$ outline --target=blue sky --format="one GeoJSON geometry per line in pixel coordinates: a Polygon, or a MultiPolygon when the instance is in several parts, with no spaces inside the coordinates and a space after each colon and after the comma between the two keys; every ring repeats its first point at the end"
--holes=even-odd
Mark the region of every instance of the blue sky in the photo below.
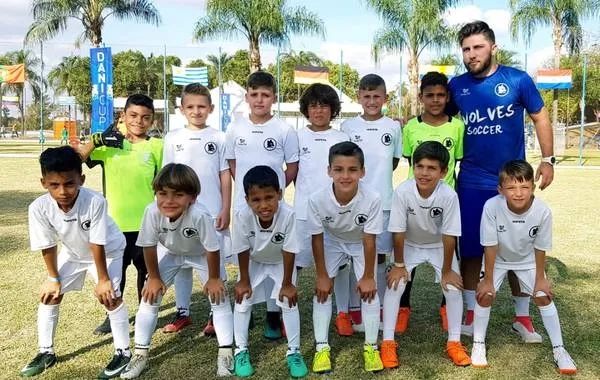
{"type": "MultiPolygon", "coordinates": [[[[368,10],[361,0],[289,0],[291,5],[302,5],[319,14],[326,24],[327,30],[326,38],[292,37],[292,49],[297,50],[312,50],[321,56],[336,62],[340,61],[340,50],[344,51],[344,60],[359,70],[361,76],[371,71],[381,74],[392,87],[400,81],[399,54],[385,56],[377,68],[370,58],[370,44],[374,34],[381,24],[373,11],[368,10]]],[[[196,21],[205,14],[203,0],[154,0],[163,18],[162,26],[157,27],[108,19],[104,29],[104,40],[107,46],[113,46],[113,52],[130,49],[138,49],[147,53],[163,54],[163,45],[167,44],[167,54],[177,55],[185,61],[216,53],[220,45],[225,52],[231,53],[240,48],[248,48],[243,39],[210,41],[201,43],[194,42],[191,37],[196,21]]],[[[507,30],[510,20],[508,0],[488,1],[474,0],[462,2],[457,8],[450,11],[446,19],[451,23],[459,24],[475,19],[482,19],[488,22],[496,32],[499,46],[521,52],[521,61],[527,51],[528,70],[532,72],[553,53],[549,28],[541,28],[534,36],[531,47],[526,48],[523,43],[512,41],[507,30]]],[[[28,8],[28,0],[0,0],[0,12],[2,19],[0,26],[0,53],[20,48],[27,27],[32,21],[28,8]]],[[[47,68],[51,68],[63,56],[73,54],[88,54],[86,45],[81,49],[74,49],[73,42],[82,29],[78,21],[73,21],[66,32],[60,34],[45,45],[44,57],[47,68]]],[[[271,46],[262,46],[263,63],[273,62],[277,51],[271,46]]],[[[583,28],[597,36],[600,30],[599,25],[587,20],[583,28]]],[[[421,63],[425,63],[438,53],[426,51],[421,58],[421,63]]],[[[455,50],[447,52],[458,53],[458,45],[455,50]]],[[[404,62],[404,72],[407,60],[405,55],[404,62]]],[[[35,45],[35,51],[39,53],[39,47],[35,45]]]]}

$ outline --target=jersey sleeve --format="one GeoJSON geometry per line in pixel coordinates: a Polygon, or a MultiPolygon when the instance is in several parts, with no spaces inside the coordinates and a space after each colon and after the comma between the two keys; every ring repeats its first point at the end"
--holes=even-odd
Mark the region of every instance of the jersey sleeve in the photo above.
{"type": "Polygon", "coordinates": [[[244,221],[242,216],[242,212],[234,214],[234,223],[235,227],[232,232],[232,254],[236,255],[250,249],[250,243],[248,237],[248,229],[244,221]]]}
{"type": "Polygon", "coordinates": [[[464,138],[465,126],[462,120],[461,120],[457,118],[457,122],[456,124],[457,128],[457,132],[456,136],[457,140],[455,145],[454,154],[455,161],[462,160],[464,156],[464,138]]]}
{"type": "Polygon", "coordinates": [[[393,192],[392,200],[392,204],[390,213],[390,217],[388,227],[388,231],[393,233],[397,233],[406,232],[407,228],[407,220],[406,207],[405,203],[400,194],[398,190],[393,192]]]}
{"type": "Polygon", "coordinates": [[[171,140],[172,140],[172,133],[170,132],[164,137],[163,144],[163,156],[162,163],[161,167],[163,167],[170,163],[174,163],[174,152],[171,140]]]}
{"type": "Polygon", "coordinates": [[[151,204],[146,207],[142,220],[141,226],[136,243],[137,246],[142,247],[152,247],[157,245],[159,241],[158,237],[159,231],[159,220],[160,214],[152,202],[151,204]]]}
{"type": "Polygon", "coordinates": [[[526,73],[522,73],[519,83],[519,89],[520,99],[524,107],[530,115],[539,112],[543,108],[544,104],[543,100],[531,77],[526,73]]]}
{"type": "Polygon", "coordinates": [[[486,202],[483,210],[480,227],[480,244],[485,247],[498,245],[498,236],[496,222],[496,217],[494,209],[494,198],[493,198],[486,202]]]}
{"type": "Polygon", "coordinates": [[[283,150],[284,148],[284,159],[286,163],[293,163],[299,161],[299,146],[298,137],[296,131],[292,128],[286,125],[287,126],[287,130],[283,140],[284,145],[283,150]]]}
{"type": "Polygon", "coordinates": [[[296,226],[296,219],[294,213],[290,213],[290,215],[286,223],[285,236],[283,247],[283,251],[295,254],[299,253],[299,246],[297,237],[296,226]]]}
{"type": "Polygon", "coordinates": [[[454,192],[449,198],[447,203],[445,212],[443,214],[443,218],[441,232],[442,234],[452,236],[461,236],[461,220],[459,204],[458,195],[454,192]]]}
{"type": "Polygon", "coordinates": [[[155,175],[159,172],[162,166],[163,158],[163,140],[161,139],[155,138],[151,138],[154,140],[153,143],[153,153],[155,161],[155,175]]]}
{"type": "Polygon", "coordinates": [[[215,227],[209,215],[206,214],[199,218],[197,227],[200,232],[200,236],[204,249],[209,252],[214,252],[220,250],[220,246],[217,238],[216,231],[215,227]]]}
{"type": "Polygon", "coordinates": [[[451,116],[455,116],[459,114],[459,108],[455,100],[453,95],[455,86],[456,86],[456,80],[452,78],[449,82],[448,86],[450,97],[450,98],[445,107],[444,112],[447,115],[451,116]]]}
{"type": "Polygon", "coordinates": [[[227,129],[225,141],[225,159],[229,160],[233,160],[236,159],[235,152],[235,138],[236,140],[235,131],[235,125],[231,125],[231,127],[227,129]]]}
{"type": "Polygon", "coordinates": [[[324,232],[324,228],[321,220],[319,212],[319,208],[317,204],[316,197],[310,197],[308,206],[309,210],[307,217],[307,228],[308,232],[312,235],[316,235],[320,234],[324,232]]]}
{"type": "Polygon", "coordinates": [[[397,122],[393,122],[398,126],[394,129],[396,129],[396,134],[394,138],[394,150],[393,157],[396,158],[401,158],[403,155],[403,136],[402,129],[399,123],[397,122]]]}
{"type": "Polygon", "coordinates": [[[552,246],[552,215],[550,209],[546,208],[542,217],[534,242],[534,248],[539,250],[546,251],[551,250],[552,246]]]}
{"type": "Polygon", "coordinates": [[[28,220],[31,251],[37,251],[53,247],[57,245],[57,235],[55,229],[50,224],[38,202],[35,202],[28,207],[28,220]]]}
{"type": "Polygon", "coordinates": [[[97,197],[93,199],[91,206],[92,208],[92,219],[90,224],[89,237],[89,243],[103,246],[107,244],[108,224],[107,204],[105,199],[97,197]]]}
{"type": "Polygon", "coordinates": [[[383,212],[381,200],[377,195],[372,201],[369,213],[367,220],[364,225],[363,231],[364,233],[373,234],[377,235],[383,232],[383,212]]]}

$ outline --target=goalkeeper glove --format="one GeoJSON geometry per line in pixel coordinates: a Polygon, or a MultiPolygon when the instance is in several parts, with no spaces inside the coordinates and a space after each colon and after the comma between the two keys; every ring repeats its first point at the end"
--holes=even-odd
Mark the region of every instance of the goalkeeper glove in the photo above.
{"type": "Polygon", "coordinates": [[[124,137],[117,129],[113,123],[103,132],[97,132],[91,135],[91,141],[95,147],[105,146],[123,149],[123,143],[124,137]]]}

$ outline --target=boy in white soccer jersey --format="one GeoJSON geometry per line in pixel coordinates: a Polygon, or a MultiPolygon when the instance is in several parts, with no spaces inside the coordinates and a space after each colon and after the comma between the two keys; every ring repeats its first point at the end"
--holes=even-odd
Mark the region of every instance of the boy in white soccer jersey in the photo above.
{"type": "MultiPolygon", "coordinates": [[[[272,106],[276,99],[276,82],[273,76],[266,72],[258,71],[248,76],[246,99],[250,109],[250,114],[248,119],[243,118],[235,120],[229,127],[226,134],[226,145],[225,156],[229,163],[231,173],[235,183],[235,190],[233,208],[235,213],[246,207],[245,195],[242,180],[249,169],[257,165],[266,165],[270,167],[277,173],[281,190],[296,179],[298,168],[298,139],[295,130],[289,125],[270,114],[272,106]]],[[[282,337],[282,325],[280,311],[273,300],[267,299],[267,315],[264,336],[268,339],[276,340],[282,337]]],[[[266,286],[267,292],[274,285],[268,280],[266,286]]]]}
{"type": "MultiPolygon", "coordinates": [[[[387,100],[386,86],[383,78],[375,74],[368,74],[359,81],[359,102],[363,108],[363,114],[352,119],[345,121],[341,126],[341,131],[346,133],[350,136],[350,140],[358,145],[365,153],[365,168],[366,172],[363,183],[379,193],[383,211],[383,230],[377,237],[376,245],[377,259],[377,282],[381,284],[385,283],[386,257],[391,254],[393,245],[391,233],[387,229],[390,213],[393,188],[393,172],[396,168],[402,155],[402,132],[399,123],[383,115],[382,108],[387,100]]],[[[360,319],[359,301],[355,290],[356,284],[347,270],[341,270],[335,288],[336,299],[346,299],[349,291],[350,301],[350,312],[352,319],[340,320],[340,327],[345,321],[343,329],[338,328],[339,333],[351,330],[352,326],[355,331],[363,331],[364,327],[360,319]]],[[[382,285],[378,291],[380,301],[383,301],[384,288],[382,285]]]]}
{"type": "MultiPolygon", "coordinates": [[[[349,140],[348,135],[331,127],[330,122],[340,114],[341,105],[337,92],[331,86],[319,83],[315,83],[309,86],[302,95],[299,101],[300,111],[308,120],[310,124],[298,131],[299,149],[299,156],[298,175],[295,183],[294,206],[297,222],[296,226],[299,248],[295,263],[297,268],[304,268],[312,266],[313,262],[311,242],[311,236],[306,229],[308,209],[308,200],[311,194],[331,183],[331,178],[327,175],[328,157],[329,148],[336,143],[349,140]]],[[[338,311],[348,314],[348,300],[342,303],[346,308],[338,311]]]]}
{"type": "Polygon", "coordinates": [[[142,292],[142,300],[136,315],[135,332],[135,353],[121,377],[129,379],[138,377],[148,365],[148,353],[151,343],[151,339],[157,323],[159,307],[163,296],[179,271],[186,268],[192,268],[198,271],[200,280],[204,285],[204,292],[209,298],[215,321],[215,329],[219,347],[217,361],[217,376],[230,376],[233,370],[232,337],[233,326],[231,306],[220,276],[220,259],[219,246],[212,217],[207,209],[196,201],[201,189],[199,180],[193,169],[183,164],[171,163],[162,168],[155,178],[152,185],[156,195],[156,201],[147,206],[142,221],[140,232],[136,244],[144,249],[144,256],[148,270],[148,276],[142,292]],[[156,245],[160,242],[168,252],[158,260],[156,245]]]}
{"type": "Polygon", "coordinates": [[[481,223],[480,238],[485,250],[485,275],[478,285],[476,297],[477,301],[474,311],[472,361],[474,367],[487,367],[485,340],[491,307],[497,292],[509,270],[514,272],[524,293],[530,294],[540,311],[544,326],[552,344],[554,360],[561,374],[576,374],[576,365],[564,347],[559,319],[550,284],[544,273],[546,251],[552,248],[552,214],[547,205],[533,194],[535,188],[533,167],[524,160],[515,160],[504,163],[499,175],[498,195],[488,200],[484,206],[481,223]]]}
{"type": "Polygon", "coordinates": [[[239,280],[235,287],[234,327],[236,348],[235,353],[235,374],[239,377],[249,377],[254,373],[249,354],[248,329],[253,305],[272,298],[281,309],[287,334],[288,346],[286,359],[291,377],[298,378],[306,376],[308,371],[300,351],[300,319],[297,303],[298,299],[297,290],[295,286],[296,274],[294,263],[298,248],[296,237],[296,221],[294,211],[282,201],[282,193],[277,173],[268,166],[262,165],[249,169],[243,179],[243,185],[246,195],[247,207],[234,215],[235,227],[232,238],[232,253],[238,255],[239,269],[239,280]],[[269,279],[274,285],[270,291],[264,286],[269,279]]]}
{"type": "Polygon", "coordinates": [[[335,144],[330,148],[328,172],[334,183],[313,194],[309,199],[308,228],[312,236],[312,245],[316,271],[315,294],[313,301],[313,324],[316,346],[316,351],[313,363],[313,371],[317,373],[331,372],[330,347],[328,341],[328,333],[332,310],[331,291],[340,267],[351,259],[353,263],[357,284],[356,290],[360,294],[362,314],[365,328],[364,358],[365,370],[371,372],[379,371],[383,369],[377,342],[379,327],[379,302],[375,275],[376,259],[376,236],[382,232],[383,224],[381,201],[377,193],[359,184],[360,179],[365,175],[363,151],[354,143],[348,141],[335,144]]]}
{"type": "Polygon", "coordinates": [[[448,329],[447,354],[457,366],[468,366],[471,359],[460,342],[462,314],[462,281],[455,252],[457,237],[461,235],[460,212],[457,194],[443,179],[448,169],[449,155],[447,148],[437,141],[426,141],[419,145],[412,155],[414,178],[405,181],[394,191],[389,227],[394,239],[394,261],[387,274],[387,286],[385,290],[383,327],[382,360],[385,368],[394,368],[398,366],[397,344],[394,339],[394,333],[400,300],[412,270],[419,265],[429,263],[434,269],[447,301],[448,329]]]}
{"type": "Polygon", "coordinates": [[[92,276],[96,284],[94,294],[107,311],[112,331],[115,355],[103,371],[98,374],[99,380],[118,377],[131,358],[129,348],[128,307],[123,303],[119,287],[125,238],[111,218],[107,214],[107,204],[101,194],[82,187],[85,177],[82,173],[82,161],[78,153],[70,146],[46,149],[39,158],[42,173],[41,184],[49,192],[39,197],[29,206],[28,215],[31,250],[41,250],[48,276],[42,287],[38,309],[38,338],[39,352],[35,358],[21,370],[21,376],[35,376],[57,363],[53,345],[54,336],[58,322],[60,304],[65,293],[82,289],[87,273],[92,276]],[[58,239],[63,245],[58,253],[58,239]]]}
{"type": "MultiPolygon", "coordinates": [[[[229,232],[231,193],[231,179],[227,162],[224,155],[225,136],[223,132],[207,126],[206,121],[214,107],[212,103],[209,89],[198,83],[185,85],[182,91],[181,102],[181,109],[187,120],[186,128],[177,129],[169,132],[164,138],[163,157],[162,167],[173,162],[186,164],[194,170],[198,177],[202,186],[202,190],[197,200],[207,208],[214,222],[221,248],[221,270],[222,278],[226,279],[223,261],[230,252],[230,237],[229,232]]],[[[164,332],[176,332],[183,328],[191,323],[190,312],[190,299],[192,291],[193,268],[181,269],[174,279],[176,306],[176,314],[173,320],[162,328],[164,332]]],[[[211,336],[215,334],[212,313],[204,330],[204,335],[211,336]]]]}

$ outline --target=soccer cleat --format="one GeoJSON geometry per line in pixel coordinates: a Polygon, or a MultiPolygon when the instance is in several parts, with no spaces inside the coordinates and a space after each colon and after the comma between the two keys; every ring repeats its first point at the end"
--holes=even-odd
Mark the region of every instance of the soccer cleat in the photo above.
{"type": "Polygon", "coordinates": [[[363,354],[365,367],[365,371],[370,372],[375,372],[383,370],[384,367],[381,358],[379,350],[369,344],[364,344],[363,354]]]}
{"type": "Polygon", "coordinates": [[[36,355],[34,359],[22,368],[20,374],[24,377],[29,377],[38,375],[45,371],[48,368],[52,367],[57,361],[55,353],[41,352],[36,355]]]}
{"type": "Polygon", "coordinates": [[[397,351],[397,346],[398,346],[396,342],[392,340],[383,340],[381,347],[381,358],[384,368],[395,368],[399,366],[399,363],[397,351]]]}
{"type": "Polygon", "coordinates": [[[442,305],[439,312],[440,314],[442,328],[444,331],[448,331],[447,309],[446,307],[446,305],[442,305]]]}
{"type": "Polygon", "coordinates": [[[267,312],[267,317],[265,321],[264,332],[264,338],[271,340],[276,340],[282,337],[280,312],[267,312]]]}
{"type": "Polygon", "coordinates": [[[407,330],[409,322],[410,314],[411,311],[409,307],[400,307],[397,315],[397,319],[395,327],[395,333],[398,334],[402,334],[407,330]]]}
{"type": "Polygon", "coordinates": [[[446,350],[448,355],[455,365],[460,366],[467,366],[471,364],[471,359],[467,353],[465,347],[458,341],[449,341],[447,343],[446,350]]]}
{"type": "Polygon", "coordinates": [[[217,336],[216,335],[216,333],[213,321],[213,317],[212,310],[209,314],[209,318],[206,325],[203,330],[203,335],[209,337],[217,336]]]}
{"type": "Polygon", "coordinates": [[[473,336],[473,328],[474,310],[467,310],[465,317],[465,320],[461,327],[461,335],[463,335],[471,337],[473,336]]]}
{"type": "Polygon", "coordinates": [[[248,377],[254,375],[254,370],[250,362],[250,356],[248,350],[244,350],[235,355],[235,362],[234,367],[235,375],[239,377],[248,377]]]}
{"type": "Polygon", "coordinates": [[[109,363],[98,375],[97,379],[109,379],[119,377],[124,370],[131,359],[131,356],[124,354],[123,350],[117,348],[117,352],[109,363]]]}
{"type": "Polygon", "coordinates": [[[144,370],[148,364],[148,357],[147,353],[145,354],[141,354],[135,353],[121,374],[120,377],[124,379],[130,379],[137,378],[144,370]]]}
{"type": "Polygon", "coordinates": [[[327,346],[316,352],[314,356],[313,365],[313,372],[318,373],[327,373],[331,372],[331,364],[330,351],[330,347],[327,346]]]}
{"type": "Polygon", "coordinates": [[[558,346],[553,348],[553,354],[555,363],[559,369],[560,373],[566,375],[575,375],[577,371],[575,363],[566,350],[563,346],[558,346]]]}
{"type": "Polygon", "coordinates": [[[182,311],[178,310],[177,311],[172,321],[163,327],[163,333],[170,333],[177,332],[181,330],[192,323],[191,317],[188,315],[184,315],[182,311]]]}
{"type": "Polygon", "coordinates": [[[488,364],[486,356],[486,348],[484,342],[473,342],[472,350],[471,355],[471,366],[477,368],[487,368],[488,364]]]}
{"type": "Polygon", "coordinates": [[[108,316],[106,316],[105,320],[98,326],[96,328],[93,332],[94,335],[104,335],[112,332],[111,331],[110,320],[108,316]]]}
{"type": "Polygon", "coordinates": [[[512,330],[520,336],[525,343],[541,343],[543,339],[541,335],[535,332],[530,316],[517,316],[514,320],[512,326],[512,330]]]}
{"type": "Polygon", "coordinates": [[[302,378],[308,375],[308,369],[301,354],[298,352],[292,353],[294,354],[287,355],[286,360],[290,375],[293,378],[302,378]]]}
{"type": "Polygon", "coordinates": [[[339,336],[352,336],[353,334],[352,320],[349,314],[343,312],[339,312],[337,318],[336,316],[335,325],[339,336]]]}
{"type": "Polygon", "coordinates": [[[219,348],[218,352],[217,365],[217,376],[221,377],[232,376],[234,369],[234,361],[232,352],[232,348],[219,348]]]}

